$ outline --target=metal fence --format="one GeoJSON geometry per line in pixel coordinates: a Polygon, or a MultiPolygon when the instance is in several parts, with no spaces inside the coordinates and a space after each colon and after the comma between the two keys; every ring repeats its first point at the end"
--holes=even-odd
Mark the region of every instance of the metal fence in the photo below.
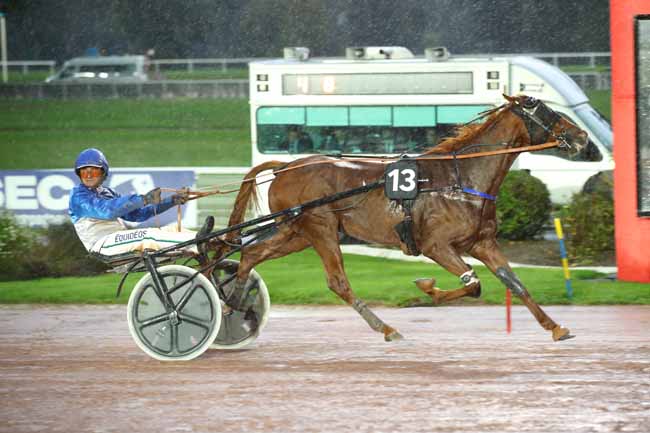
{"type": "MultiPolygon", "coordinates": [[[[222,80],[176,80],[154,81],[138,83],[61,83],[11,84],[0,85],[0,99],[56,99],[60,100],[79,99],[119,99],[123,98],[146,99],[166,99],[178,97],[191,98],[224,99],[249,99],[249,81],[244,79],[224,79],[222,80]]],[[[598,73],[594,72],[569,73],[574,81],[584,90],[606,90],[611,88],[611,74],[607,72],[598,73]]]]}
{"type": "Polygon", "coordinates": [[[9,70],[20,70],[22,74],[26,74],[32,71],[36,70],[41,71],[47,69],[51,75],[54,71],[56,66],[56,62],[52,60],[45,61],[8,61],[7,64],[9,70]]]}
{"type": "Polygon", "coordinates": [[[211,68],[215,68],[220,69],[223,73],[227,72],[229,68],[247,68],[249,62],[264,60],[263,58],[233,58],[213,59],[206,58],[202,59],[157,59],[150,61],[151,67],[155,72],[157,76],[163,71],[171,69],[182,69],[189,73],[193,73],[196,69],[211,68]]]}
{"type": "Polygon", "coordinates": [[[573,72],[568,74],[583,90],[607,90],[611,89],[611,72],[573,72]]]}
{"type": "Polygon", "coordinates": [[[536,53],[515,53],[493,54],[469,54],[459,55],[455,57],[503,57],[526,56],[534,57],[552,64],[557,67],[568,66],[584,66],[594,68],[598,66],[603,66],[607,67],[611,66],[611,52],[591,52],[569,53],[536,53]]]}

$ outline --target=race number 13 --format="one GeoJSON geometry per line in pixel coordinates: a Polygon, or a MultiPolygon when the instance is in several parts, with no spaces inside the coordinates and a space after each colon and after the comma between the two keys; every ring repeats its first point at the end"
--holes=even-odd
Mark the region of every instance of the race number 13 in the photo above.
{"type": "Polygon", "coordinates": [[[416,161],[399,161],[389,164],[386,168],[384,177],[385,183],[385,193],[388,198],[393,199],[413,199],[417,196],[418,190],[418,169],[416,161]]]}

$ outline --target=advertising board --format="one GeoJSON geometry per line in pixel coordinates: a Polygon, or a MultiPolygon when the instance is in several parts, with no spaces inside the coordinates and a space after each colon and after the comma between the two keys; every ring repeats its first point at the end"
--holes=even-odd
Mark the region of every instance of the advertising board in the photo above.
{"type": "MultiPolygon", "coordinates": [[[[0,211],[10,211],[21,224],[39,227],[69,221],[68,206],[70,191],[80,181],[71,169],[61,170],[0,170],[0,211]]],[[[155,187],[170,188],[192,187],[195,183],[195,174],[194,170],[162,169],[119,169],[113,169],[104,184],[123,195],[134,194],[144,194],[155,187]]],[[[189,201],[182,209],[182,223],[184,227],[196,227],[197,209],[196,201],[189,201]]],[[[178,214],[172,209],[145,222],[142,226],[160,226],[176,222],[178,214]]]]}

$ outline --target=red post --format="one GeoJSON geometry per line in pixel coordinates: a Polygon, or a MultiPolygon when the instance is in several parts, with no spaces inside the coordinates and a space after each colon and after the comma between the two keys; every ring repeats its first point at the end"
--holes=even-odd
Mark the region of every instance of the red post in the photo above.
{"type": "Polygon", "coordinates": [[[650,12],[650,1],[610,0],[610,24],[612,87],[612,124],[614,132],[614,156],[616,167],[614,171],[614,190],[616,257],[618,269],[618,280],[625,281],[650,282],[650,256],[646,249],[650,242],[650,216],[639,214],[639,203],[638,190],[640,179],[638,175],[639,161],[637,157],[641,152],[637,127],[637,102],[641,102],[637,93],[637,52],[635,32],[635,24],[640,17],[646,19],[650,12]]]}

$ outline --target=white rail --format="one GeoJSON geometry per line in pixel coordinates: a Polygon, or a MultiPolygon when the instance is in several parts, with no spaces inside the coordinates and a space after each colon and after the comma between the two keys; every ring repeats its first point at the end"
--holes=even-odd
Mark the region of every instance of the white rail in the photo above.
{"type": "MultiPolygon", "coordinates": [[[[458,56],[490,57],[501,56],[513,56],[524,55],[539,58],[548,61],[556,66],[569,65],[582,65],[593,67],[600,65],[610,65],[611,52],[567,52],[545,53],[540,52],[524,53],[514,53],[472,54],[463,54],[458,56]]],[[[241,67],[246,65],[252,61],[264,60],[266,58],[244,57],[240,58],[199,58],[177,59],[155,59],[150,62],[158,73],[162,66],[184,65],[187,71],[192,72],[198,66],[212,66],[216,65],[224,72],[234,65],[241,67]]],[[[19,60],[21,61],[8,61],[9,67],[21,67],[24,73],[28,72],[30,68],[39,68],[46,67],[53,71],[57,63],[53,60],[37,61],[19,60]]]]}
{"type": "Polygon", "coordinates": [[[186,72],[194,72],[196,66],[218,66],[222,72],[227,72],[229,66],[233,65],[237,65],[240,67],[247,67],[248,62],[262,60],[262,58],[199,58],[195,59],[159,59],[151,60],[150,62],[153,66],[156,73],[160,73],[161,66],[178,65],[185,65],[186,72]]]}
{"type": "Polygon", "coordinates": [[[56,62],[52,60],[48,60],[46,61],[8,61],[7,63],[9,68],[20,68],[23,74],[27,74],[31,69],[38,69],[40,70],[46,68],[52,73],[55,71],[56,62]]]}

